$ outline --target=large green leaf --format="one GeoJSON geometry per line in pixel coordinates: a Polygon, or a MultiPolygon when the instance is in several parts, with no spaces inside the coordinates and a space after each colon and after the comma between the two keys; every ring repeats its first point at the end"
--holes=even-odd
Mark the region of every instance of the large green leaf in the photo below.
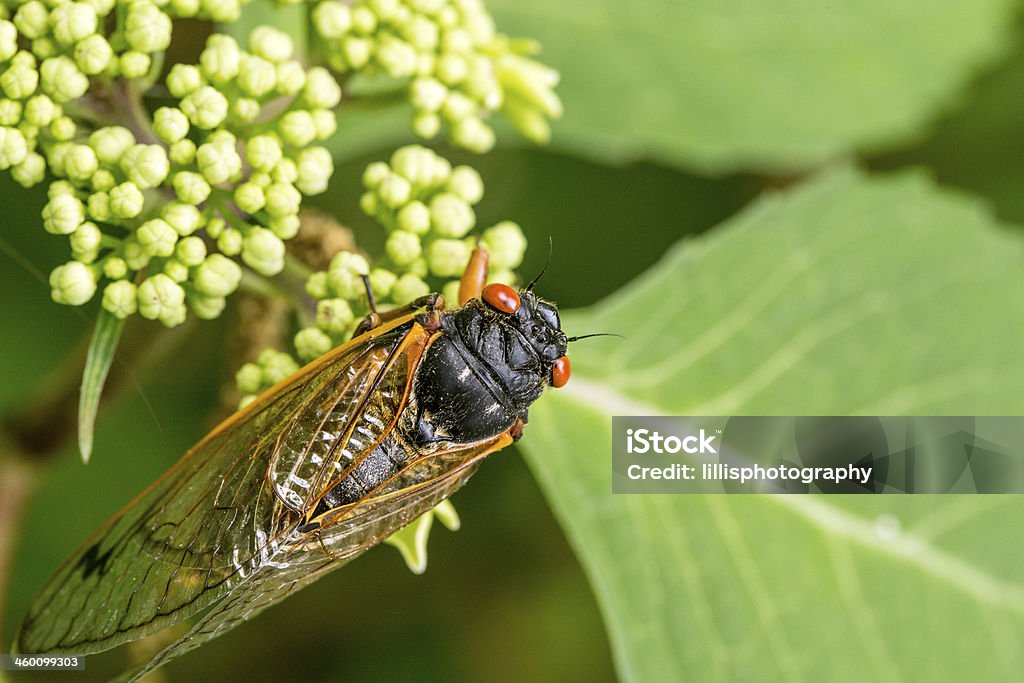
{"type": "Polygon", "coordinates": [[[1019,550],[1024,501],[1018,496],[785,496],[611,495],[610,414],[1003,414],[1024,412],[1024,254],[1020,240],[973,200],[938,189],[916,174],[874,179],[843,169],[784,194],[766,198],[706,236],[678,245],[654,269],[595,309],[565,315],[568,332],[617,331],[627,338],[588,340],[571,349],[575,373],[568,386],[538,402],[522,444],[599,597],[622,677],[629,680],[1002,680],[1019,676],[1024,659],[1024,567],[1019,550]]]}
{"type": "Polygon", "coordinates": [[[850,2],[821,3],[792,0],[716,2],[712,0],[584,0],[553,2],[549,0],[488,0],[503,31],[539,38],[546,48],[543,58],[564,74],[560,90],[566,105],[565,119],[556,129],[555,142],[589,156],[613,160],[646,156],[693,168],[716,170],[753,167],[780,168],[813,164],[863,146],[877,147],[915,136],[937,112],[948,106],[965,81],[1002,48],[1017,4],[1011,0],[951,0],[940,5],[922,0],[857,0],[850,2]]]}

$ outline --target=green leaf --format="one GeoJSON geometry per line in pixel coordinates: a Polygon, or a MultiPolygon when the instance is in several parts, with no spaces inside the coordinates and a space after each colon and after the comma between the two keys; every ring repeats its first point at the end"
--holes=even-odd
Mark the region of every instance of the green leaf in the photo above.
{"type": "Polygon", "coordinates": [[[103,387],[113,360],[124,324],[124,320],[118,318],[102,308],[99,313],[87,353],[86,361],[82,379],[79,404],[78,429],[79,449],[84,463],[88,463],[93,445],[95,420],[103,387]]]}
{"type": "Polygon", "coordinates": [[[917,174],[872,178],[843,169],[784,194],[769,196],[702,238],[677,245],[654,269],[592,310],[567,313],[562,326],[572,335],[602,330],[623,333],[626,340],[594,339],[572,346],[573,380],[537,403],[521,446],[593,584],[605,617],[620,673],[625,680],[1003,680],[1017,677],[1024,661],[1024,582],[1018,549],[1024,502],[1019,496],[789,496],[611,495],[610,415],[615,414],[763,415],[768,414],[1018,414],[1024,411],[1024,255],[1019,237],[1002,226],[977,201],[941,190],[917,174]]]}
{"type": "Polygon", "coordinates": [[[546,0],[488,0],[502,32],[539,38],[545,48],[542,59],[561,71],[566,118],[555,127],[554,144],[603,160],[620,161],[646,157],[701,170],[804,167],[848,153],[853,148],[888,146],[915,137],[938,112],[949,107],[967,79],[1003,49],[1018,4],[1009,0],[952,0],[940,6],[921,0],[894,3],[881,0],[823,4],[789,0],[720,3],[671,0],[558,2],[546,0]]]}

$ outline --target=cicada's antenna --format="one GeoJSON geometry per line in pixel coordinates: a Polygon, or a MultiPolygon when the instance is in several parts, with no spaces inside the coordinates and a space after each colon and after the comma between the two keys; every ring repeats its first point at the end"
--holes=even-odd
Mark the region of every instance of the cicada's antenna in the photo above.
{"type": "Polygon", "coordinates": [[[532,292],[534,286],[544,274],[551,260],[553,249],[553,240],[549,235],[549,252],[545,263],[539,274],[529,283],[525,289],[528,292],[532,292]]]}
{"type": "Polygon", "coordinates": [[[588,338],[607,336],[617,337],[621,339],[625,339],[625,336],[615,333],[593,333],[589,334],[566,338],[566,342],[573,342],[588,338]]]}

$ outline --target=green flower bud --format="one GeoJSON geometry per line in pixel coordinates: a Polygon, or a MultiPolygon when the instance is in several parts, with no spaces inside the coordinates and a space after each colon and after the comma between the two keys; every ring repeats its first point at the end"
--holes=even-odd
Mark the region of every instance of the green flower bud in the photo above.
{"type": "Polygon", "coordinates": [[[333,110],[323,109],[315,109],[312,113],[317,140],[325,140],[331,137],[337,131],[337,116],[333,110]]]}
{"type": "Polygon", "coordinates": [[[98,160],[96,155],[92,148],[83,144],[73,145],[64,158],[64,169],[67,175],[72,179],[82,181],[90,178],[98,169],[98,160]]]}
{"type": "Polygon", "coordinates": [[[421,235],[425,234],[429,231],[431,224],[431,216],[429,208],[424,204],[418,200],[414,200],[405,205],[398,213],[396,218],[397,222],[397,227],[401,230],[421,235]]]}
{"type": "Polygon", "coordinates": [[[327,189],[329,181],[334,170],[332,157],[328,150],[322,147],[311,147],[300,152],[297,161],[298,176],[295,184],[303,194],[310,196],[322,193],[327,189]]]}
{"type": "Polygon", "coordinates": [[[299,369],[294,360],[288,354],[272,349],[266,349],[260,353],[257,363],[261,366],[264,384],[269,386],[275,384],[299,369]]]}
{"type": "Polygon", "coordinates": [[[455,86],[464,81],[468,75],[469,69],[467,62],[459,55],[451,53],[445,53],[439,58],[436,67],[436,72],[439,79],[448,86],[455,86]]]}
{"type": "Polygon", "coordinates": [[[313,108],[333,109],[340,102],[342,94],[340,87],[328,71],[322,67],[313,67],[308,71],[305,85],[303,91],[303,98],[313,108]]]}
{"type": "Polygon", "coordinates": [[[259,57],[246,55],[241,58],[239,72],[236,81],[243,92],[255,97],[261,97],[274,90],[276,86],[276,69],[273,63],[259,57]]]}
{"type": "Polygon", "coordinates": [[[98,169],[92,176],[90,180],[90,187],[95,191],[105,193],[114,187],[117,183],[116,178],[113,173],[105,169],[98,169]]]}
{"type": "Polygon", "coordinates": [[[226,83],[238,76],[241,57],[241,51],[236,41],[232,38],[223,34],[214,34],[208,39],[207,44],[200,57],[200,63],[204,74],[212,81],[218,83],[226,83]]]}
{"type": "Polygon", "coordinates": [[[203,86],[181,99],[180,107],[192,123],[202,129],[212,129],[217,127],[225,120],[228,110],[228,103],[226,97],[217,90],[210,86],[203,86]]]}
{"type": "MultiPolygon", "coordinates": [[[[373,52],[373,42],[367,39],[353,36],[347,36],[342,40],[341,47],[341,51],[347,64],[354,70],[362,69],[369,61],[373,52]]],[[[359,16],[360,7],[356,7],[353,13],[353,17],[359,16]]]]}
{"type": "Polygon", "coordinates": [[[441,118],[435,114],[428,112],[421,112],[413,116],[413,132],[419,137],[428,140],[436,136],[441,130],[441,118]]]}
{"type": "Polygon", "coordinates": [[[381,41],[376,56],[377,62],[385,73],[392,78],[402,78],[410,76],[416,72],[417,62],[417,54],[415,49],[408,43],[402,40],[385,36],[381,41]]]}
{"type": "Polygon", "coordinates": [[[448,96],[448,90],[442,82],[432,78],[416,78],[410,86],[410,101],[417,110],[428,112],[438,112],[444,104],[448,96]]]}
{"type": "Polygon", "coordinates": [[[199,68],[193,65],[175,64],[171,69],[167,77],[166,82],[168,89],[173,96],[180,99],[185,97],[196,91],[204,85],[204,79],[202,73],[199,68]]]}
{"type": "Polygon", "coordinates": [[[479,109],[478,105],[469,97],[463,93],[458,91],[454,91],[449,94],[441,108],[441,113],[445,119],[452,122],[456,122],[476,116],[479,109]]]}
{"type": "Polygon", "coordinates": [[[419,145],[407,145],[395,151],[390,160],[391,169],[417,187],[426,187],[434,184],[435,162],[438,157],[435,153],[428,149],[419,145]]]}
{"type": "Polygon", "coordinates": [[[129,5],[124,24],[124,37],[133,50],[144,53],[154,53],[166,50],[170,43],[172,31],[171,19],[153,4],[144,0],[136,0],[129,5]]]}
{"type": "Polygon", "coordinates": [[[136,51],[128,51],[121,55],[118,62],[118,67],[122,76],[128,79],[136,79],[141,78],[147,75],[152,65],[152,61],[149,55],[145,53],[136,51]]]}
{"type": "Polygon", "coordinates": [[[169,161],[164,148],[158,144],[148,145],[138,144],[130,148],[124,155],[120,163],[120,167],[131,181],[141,189],[146,189],[159,186],[166,178],[169,172],[169,161]]]}
{"type": "Polygon", "coordinates": [[[41,182],[45,179],[46,167],[46,161],[39,153],[31,152],[26,155],[22,162],[12,167],[11,172],[14,179],[18,184],[26,188],[31,187],[41,182]]]}
{"type": "Polygon", "coordinates": [[[325,330],[339,335],[348,331],[355,319],[354,314],[347,300],[339,298],[335,298],[318,301],[316,321],[318,326],[325,330]]]}
{"type": "Polygon", "coordinates": [[[133,314],[137,311],[137,288],[132,282],[125,280],[120,280],[109,284],[104,289],[102,304],[103,308],[119,319],[124,319],[133,314]]]}
{"type": "Polygon", "coordinates": [[[228,146],[207,143],[199,146],[196,155],[196,162],[204,178],[212,185],[228,182],[241,168],[241,160],[233,148],[228,146]]]}
{"type": "Polygon", "coordinates": [[[316,137],[316,129],[314,121],[310,113],[304,110],[289,111],[284,115],[278,125],[278,130],[285,142],[295,147],[304,147],[313,141],[316,137]]]}
{"type": "Polygon", "coordinates": [[[475,214],[469,204],[462,198],[450,193],[440,193],[431,198],[430,207],[432,224],[438,235],[445,237],[460,238],[466,235],[473,227],[475,223],[475,214]]]}
{"type": "Polygon", "coordinates": [[[411,274],[404,274],[396,282],[392,291],[392,300],[399,305],[405,305],[420,297],[424,296],[430,293],[430,288],[421,278],[411,274]]]}
{"type": "Polygon", "coordinates": [[[65,102],[79,98],[88,90],[89,79],[79,70],[74,61],[65,56],[58,56],[44,60],[40,67],[41,88],[57,102],[65,102]]]}
{"type": "Polygon", "coordinates": [[[246,97],[239,97],[234,99],[230,103],[230,114],[233,121],[244,123],[254,121],[259,115],[261,111],[261,106],[258,100],[246,97]]]}
{"type": "Polygon", "coordinates": [[[128,266],[124,259],[115,256],[111,256],[105,259],[103,266],[103,272],[106,277],[112,280],[118,280],[126,277],[128,270],[128,266]]]}
{"type": "Polygon", "coordinates": [[[288,34],[269,26],[260,26],[253,30],[249,37],[249,45],[252,52],[256,55],[271,62],[282,62],[291,58],[294,48],[291,38],[288,34]]]}
{"type": "Polygon", "coordinates": [[[334,256],[327,271],[327,283],[337,296],[350,300],[356,300],[365,294],[365,289],[361,276],[369,272],[369,266],[365,258],[352,252],[343,251],[334,256]]]}
{"type": "Polygon", "coordinates": [[[446,188],[452,193],[460,197],[470,204],[476,204],[482,199],[484,192],[484,185],[478,172],[467,166],[460,166],[453,169],[446,188]]]}
{"type": "Polygon", "coordinates": [[[224,24],[228,24],[233,23],[239,19],[241,14],[241,9],[239,0],[202,0],[202,4],[203,8],[211,20],[217,23],[224,24]]]}
{"type": "Polygon", "coordinates": [[[160,139],[168,143],[173,143],[182,140],[188,134],[189,128],[188,117],[179,109],[172,107],[160,107],[154,114],[154,131],[160,139]]]}
{"type": "Polygon", "coordinates": [[[179,234],[165,221],[161,219],[152,219],[142,224],[136,231],[136,237],[139,243],[150,256],[166,257],[173,255],[179,234]]]}
{"type": "Polygon", "coordinates": [[[295,182],[298,177],[298,171],[297,166],[293,160],[289,158],[283,158],[274,169],[271,175],[274,182],[286,183],[290,184],[295,182]]]}
{"type": "Polygon", "coordinates": [[[305,287],[306,293],[310,296],[316,299],[321,299],[326,298],[330,295],[330,291],[327,279],[327,272],[323,271],[319,271],[310,276],[307,280],[305,287]]]}
{"type": "Polygon", "coordinates": [[[378,25],[376,13],[369,8],[362,5],[358,5],[352,9],[352,28],[357,32],[363,34],[369,34],[374,33],[378,25]]]}
{"type": "Polygon", "coordinates": [[[410,182],[403,177],[396,174],[391,174],[382,181],[377,188],[377,195],[384,204],[392,209],[396,209],[409,201],[411,197],[412,188],[410,182]]]}
{"type": "Polygon", "coordinates": [[[15,99],[26,99],[35,93],[39,80],[39,75],[35,68],[23,65],[13,64],[0,77],[0,87],[8,97],[15,99]]]}
{"type": "Polygon", "coordinates": [[[552,119],[559,118],[563,112],[562,103],[553,90],[559,80],[558,72],[528,58],[512,54],[504,54],[497,62],[497,75],[503,87],[510,95],[523,101],[525,109],[535,110],[552,119]]]}
{"type": "Polygon", "coordinates": [[[109,221],[112,215],[110,205],[110,199],[109,194],[105,191],[91,193],[87,200],[87,214],[94,220],[105,222],[109,221]]]}
{"type": "Polygon", "coordinates": [[[24,110],[24,119],[33,125],[40,127],[49,125],[60,113],[59,109],[47,95],[39,94],[27,100],[24,110]]]}
{"type": "Polygon", "coordinates": [[[49,31],[49,12],[43,3],[36,0],[32,0],[18,8],[13,21],[18,31],[28,39],[33,40],[41,37],[49,31]]]}
{"type": "Polygon", "coordinates": [[[163,319],[171,314],[184,303],[185,293],[182,287],[165,274],[160,273],[149,277],[140,284],[137,291],[137,297],[139,312],[142,316],[148,319],[163,319]]]}
{"type": "MultiPolygon", "coordinates": [[[[47,191],[47,196],[50,200],[62,195],[76,196],[76,189],[74,185],[68,181],[64,180],[59,180],[50,184],[47,191]]],[[[64,145],[64,147],[69,147],[69,145],[64,145]]]]}
{"type": "Polygon", "coordinates": [[[37,67],[37,58],[29,51],[25,50],[21,50],[11,58],[10,62],[12,66],[35,68],[37,67]]]}
{"type": "Polygon", "coordinates": [[[402,230],[395,230],[388,237],[385,247],[386,253],[397,266],[404,266],[409,264],[416,260],[422,253],[422,246],[419,238],[416,234],[402,230]]]}
{"type": "Polygon", "coordinates": [[[168,275],[171,279],[180,284],[185,282],[189,276],[189,268],[182,263],[172,258],[165,261],[162,270],[164,274],[168,275]]]}
{"type": "Polygon", "coordinates": [[[196,152],[196,145],[191,139],[183,139],[169,145],[169,155],[171,162],[177,165],[183,166],[193,163],[196,152]]]}
{"type": "Polygon", "coordinates": [[[29,152],[27,143],[22,133],[17,128],[4,127],[0,127],[0,169],[6,169],[21,163],[25,160],[29,152]]]}
{"type": "Polygon", "coordinates": [[[98,227],[93,222],[84,222],[70,235],[69,240],[72,251],[76,254],[97,254],[101,243],[102,234],[98,227]]]}
{"type": "Polygon", "coordinates": [[[33,54],[40,59],[44,59],[58,55],[59,48],[55,41],[49,37],[42,37],[31,42],[31,49],[33,54]]]}
{"type": "Polygon", "coordinates": [[[387,163],[381,162],[373,162],[367,166],[362,176],[363,185],[368,189],[374,189],[386,178],[390,175],[391,171],[387,163]]]}
{"type": "Polygon", "coordinates": [[[18,50],[18,46],[17,42],[18,34],[17,30],[14,24],[5,19],[0,22],[0,62],[5,62],[15,55],[18,50]]]}
{"type": "Polygon", "coordinates": [[[242,253],[242,258],[245,263],[260,274],[268,276],[275,275],[283,269],[285,250],[283,241],[266,228],[254,227],[244,239],[242,253]]]}
{"type": "Polygon", "coordinates": [[[514,272],[509,270],[492,268],[489,272],[488,276],[486,280],[486,284],[499,283],[507,284],[513,287],[517,282],[517,278],[514,272]]]}
{"type": "Polygon", "coordinates": [[[382,268],[375,268],[369,272],[371,287],[376,297],[383,299],[388,297],[391,293],[394,286],[398,279],[397,275],[386,269],[382,268]]]}
{"type": "Polygon", "coordinates": [[[269,172],[273,170],[283,156],[280,143],[275,136],[266,134],[251,137],[246,144],[246,159],[251,166],[258,171],[269,172]]]}
{"type": "Polygon", "coordinates": [[[101,73],[109,67],[115,56],[110,45],[104,37],[98,34],[93,34],[78,43],[74,50],[74,57],[76,64],[82,72],[88,75],[96,75],[101,73]]]}
{"type": "Polygon", "coordinates": [[[187,203],[197,205],[206,201],[211,192],[211,187],[204,177],[198,173],[186,171],[182,171],[174,174],[172,184],[179,199],[187,203]]]}
{"type": "Polygon", "coordinates": [[[469,117],[458,121],[453,126],[451,132],[451,140],[455,144],[474,153],[484,153],[490,151],[495,145],[495,135],[493,130],[477,117],[469,117]]]}
{"type": "Polygon", "coordinates": [[[244,239],[242,234],[239,230],[232,228],[225,228],[216,239],[218,249],[224,254],[228,256],[236,256],[242,252],[244,239]]]}
{"type": "Polygon", "coordinates": [[[0,101],[0,126],[16,126],[22,121],[22,112],[23,108],[21,103],[14,100],[4,99],[0,101]]]}
{"type": "Polygon", "coordinates": [[[297,235],[302,223],[297,215],[286,215],[272,218],[269,222],[268,228],[276,235],[283,240],[291,239],[297,235]]]}
{"type": "Polygon", "coordinates": [[[84,206],[78,198],[70,194],[61,194],[51,198],[42,211],[43,224],[46,231],[55,234],[72,234],[84,221],[84,206]]]}
{"type": "Polygon", "coordinates": [[[188,297],[188,305],[199,318],[206,320],[213,320],[220,316],[226,306],[226,299],[222,297],[214,297],[206,296],[196,293],[191,293],[188,297]]]}
{"type": "Polygon", "coordinates": [[[195,17],[198,13],[200,9],[200,0],[170,0],[169,5],[175,17],[186,18],[195,17]]]}
{"type": "Polygon", "coordinates": [[[315,29],[320,36],[328,40],[336,40],[342,38],[352,27],[352,12],[348,6],[337,0],[327,0],[318,4],[311,15],[315,29]]]}
{"type": "Polygon", "coordinates": [[[170,201],[161,210],[161,217],[178,235],[185,236],[190,235],[198,229],[202,222],[202,215],[196,206],[178,201],[170,201]]]}
{"type": "Polygon", "coordinates": [[[301,194],[292,185],[278,182],[267,188],[265,193],[266,205],[266,210],[272,217],[284,216],[297,214],[301,203],[301,194]]]}
{"type": "Polygon", "coordinates": [[[551,129],[547,119],[538,111],[510,102],[504,106],[503,111],[506,117],[521,134],[535,144],[542,145],[550,141],[551,129]]]}
{"type": "Polygon", "coordinates": [[[175,249],[175,256],[183,265],[191,267],[198,266],[203,263],[207,253],[206,246],[202,238],[195,236],[188,236],[179,240],[175,249]]]}
{"type": "Polygon", "coordinates": [[[301,91],[305,84],[306,80],[306,74],[304,69],[300,63],[294,60],[290,60],[276,65],[276,88],[278,93],[285,95],[293,95],[301,91]]]}
{"type": "Polygon", "coordinates": [[[461,275],[469,262],[471,251],[471,247],[461,240],[447,239],[438,239],[431,242],[427,249],[426,257],[431,273],[441,277],[453,277],[461,275]]]}
{"type": "Polygon", "coordinates": [[[56,6],[52,11],[49,19],[54,37],[64,46],[69,46],[96,32],[97,26],[97,15],[95,9],[89,4],[82,2],[68,2],[56,6]]]}
{"type": "Polygon", "coordinates": [[[360,198],[360,207],[363,211],[363,212],[372,217],[376,217],[378,213],[379,203],[377,195],[371,192],[364,192],[360,198]]]}
{"type": "Polygon", "coordinates": [[[197,291],[207,296],[224,297],[238,289],[239,285],[242,281],[242,266],[221,254],[210,254],[203,263],[196,267],[193,282],[197,291]]]}
{"type": "Polygon", "coordinates": [[[151,259],[148,253],[142,247],[142,246],[132,239],[129,239],[124,242],[123,248],[124,258],[129,269],[137,271],[147,267],[151,259]]]}
{"type": "Polygon", "coordinates": [[[429,268],[426,259],[422,256],[405,267],[405,271],[420,278],[425,278],[429,273],[429,268]]]}
{"type": "Polygon", "coordinates": [[[324,331],[317,327],[308,327],[299,331],[294,338],[294,343],[298,356],[305,360],[310,361],[315,359],[331,350],[333,344],[329,336],[324,331]]]}
{"type": "Polygon", "coordinates": [[[526,238],[518,224],[511,221],[504,221],[482,232],[482,241],[490,253],[490,263],[492,268],[509,270],[517,268],[522,262],[527,244],[526,238]]]}
{"type": "Polygon", "coordinates": [[[50,133],[55,139],[63,141],[71,141],[75,136],[77,131],[77,127],[73,119],[67,116],[59,116],[51,122],[49,127],[50,133]]]}
{"type": "Polygon", "coordinates": [[[441,293],[448,305],[451,306],[458,304],[459,298],[460,280],[451,280],[442,285],[441,293]]]}
{"type": "Polygon", "coordinates": [[[266,203],[266,199],[262,188],[254,183],[250,182],[246,182],[239,185],[235,190],[233,195],[235,203],[244,211],[250,214],[254,214],[262,209],[266,203]]]}
{"type": "Polygon", "coordinates": [[[59,266],[52,271],[49,278],[52,299],[58,303],[73,305],[81,305],[89,301],[95,293],[97,284],[95,275],[89,267],[77,261],[71,261],[63,265],[59,266]]]}
{"type": "Polygon", "coordinates": [[[415,16],[402,27],[402,35],[415,49],[421,52],[433,51],[437,48],[439,41],[439,32],[437,24],[426,17],[420,16],[415,16]]]}
{"type": "Polygon", "coordinates": [[[255,363],[245,363],[236,373],[235,378],[236,384],[240,391],[247,394],[258,394],[263,388],[263,371],[261,367],[255,363]]]}
{"type": "Polygon", "coordinates": [[[126,128],[119,126],[108,126],[97,130],[89,136],[88,142],[95,152],[99,160],[104,164],[114,166],[120,162],[126,151],[135,144],[134,135],[126,128]]]}

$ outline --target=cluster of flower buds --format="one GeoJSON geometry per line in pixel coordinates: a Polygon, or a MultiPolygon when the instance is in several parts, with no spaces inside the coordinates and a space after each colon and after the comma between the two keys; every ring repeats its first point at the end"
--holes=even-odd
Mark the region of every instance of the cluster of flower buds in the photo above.
{"type": "Polygon", "coordinates": [[[44,144],[46,166],[60,179],[52,185],[43,211],[44,227],[51,233],[69,235],[73,260],[53,270],[50,281],[54,300],[75,306],[90,300],[105,277],[102,306],[121,319],[135,312],[173,327],[185,320],[187,307],[201,318],[216,318],[241,280],[242,270],[234,256],[261,275],[271,276],[284,268],[285,241],[297,234],[302,196],[323,193],[334,168],[330,153],[314,143],[330,136],[336,129],[334,109],[341,97],[341,89],[325,68],[307,69],[292,58],[293,46],[288,35],[267,26],[253,30],[248,51],[242,50],[233,38],[215,33],[209,40],[197,65],[175,65],[167,75],[167,88],[179,104],[158,108],[137,135],[126,127],[110,126],[79,135],[71,121],[60,125],[69,130],[44,144]]]}
{"type": "MultiPolygon", "coordinates": [[[[306,292],[317,301],[315,323],[300,330],[293,340],[299,360],[311,361],[347,340],[369,309],[363,276],[367,274],[379,311],[401,306],[433,291],[441,291],[449,305],[457,305],[459,280],[477,243],[486,247],[490,254],[489,280],[515,284],[515,269],[521,264],[527,244],[520,226],[508,220],[474,234],[477,219],[473,207],[483,198],[484,187],[478,172],[466,166],[454,166],[436,153],[417,144],[398,149],[388,162],[370,163],[362,177],[366,190],[361,199],[362,208],[388,231],[384,256],[373,265],[362,255],[348,251],[337,253],[326,270],[315,273],[307,280],[306,292]]],[[[247,365],[237,379],[242,392],[252,395],[269,386],[270,375],[261,375],[247,365]],[[253,382],[256,377],[264,377],[264,383],[253,382]]],[[[263,367],[260,360],[253,367],[263,367]]]]}
{"type": "Polygon", "coordinates": [[[559,73],[529,57],[539,51],[535,41],[511,39],[495,30],[494,21],[480,0],[360,0],[353,4],[335,0],[321,0],[313,11],[313,26],[325,45],[330,65],[340,73],[355,72],[408,81],[408,97],[415,110],[413,129],[420,137],[431,139],[444,129],[452,143],[477,153],[492,149],[496,136],[487,121],[492,112],[499,111],[528,139],[545,144],[550,136],[549,120],[561,117],[562,105],[554,91],[559,73]]]}

